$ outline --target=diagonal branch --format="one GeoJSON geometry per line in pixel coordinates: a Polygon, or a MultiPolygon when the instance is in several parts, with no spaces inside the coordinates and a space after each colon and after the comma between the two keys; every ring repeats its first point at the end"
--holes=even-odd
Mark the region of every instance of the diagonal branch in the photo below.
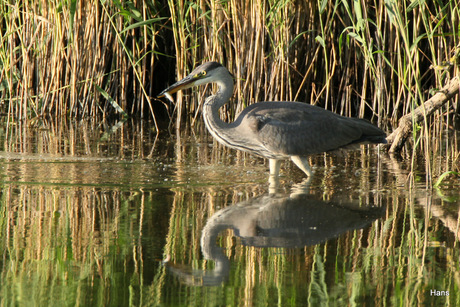
{"type": "Polygon", "coordinates": [[[450,80],[448,84],[438,91],[434,96],[418,107],[412,112],[404,116],[400,119],[398,128],[391,133],[387,138],[388,143],[385,147],[392,153],[399,152],[410,134],[413,126],[413,121],[417,123],[422,122],[425,117],[430,115],[433,113],[453,97],[459,93],[460,80],[458,76],[450,80]]]}

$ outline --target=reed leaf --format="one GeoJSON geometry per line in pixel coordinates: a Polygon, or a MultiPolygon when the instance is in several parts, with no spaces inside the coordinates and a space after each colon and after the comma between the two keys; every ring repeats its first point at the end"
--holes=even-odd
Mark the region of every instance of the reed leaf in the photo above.
{"type": "Polygon", "coordinates": [[[94,84],[95,87],[100,94],[106,99],[107,99],[112,106],[115,110],[123,115],[123,117],[128,117],[128,115],[119,105],[107,92],[96,84],[94,84]]]}
{"type": "Polygon", "coordinates": [[[147,20],[143,20],[136,23],[130,25],[122,30],[120,33],[121,34],[123,33],[137,28],[146,26],[157,23],[160,21],[167,19],[167,17],[161,17],[157,18],[152,18],[147,20]]]}

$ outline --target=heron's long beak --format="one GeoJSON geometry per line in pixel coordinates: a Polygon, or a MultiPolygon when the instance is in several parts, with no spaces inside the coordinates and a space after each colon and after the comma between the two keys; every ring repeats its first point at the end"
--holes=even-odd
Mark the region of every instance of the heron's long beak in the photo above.
{"type": "Polygon", "coordinates": [[[171,95],[171,94],[175,93],[180,90],[186,89],[192,87],[197,79],[194,75],[190,75],[175,83],[164,90],[159,94],[158,93],[157,98],[165,97],[165,96],[170,100],[172,100],[171,95]]]}

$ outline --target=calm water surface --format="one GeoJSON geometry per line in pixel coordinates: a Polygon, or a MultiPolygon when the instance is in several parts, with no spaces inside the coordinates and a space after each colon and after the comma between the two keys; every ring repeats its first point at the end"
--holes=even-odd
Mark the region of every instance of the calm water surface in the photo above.
{"type": "MultiPolygon", "coordinates": [[[[0,226],[1,268],[0,305],[19,306],[158,306],[209,306],[400,305],[460,305],[459,221],[460,185],[457,178],[450,178],[441,188],[427,189],[425,182],[425,163],[417,160],[418,170],[410,171],[410,162],[365,148],[341,155],[319,155],[310,158],[316,175],[309,181],[295,166],[285,162],[279,183],[268,184],[268,167],[263,160],[215,145],[210,137],[200,132],[175,136],[165,132],[157,138],[147,124],[128,122],[109,127],[86,122],[63,123],[38,123],[32,127],[14,126],[0,129],[0,171],[1,181],[0,226]]],[[[448,158],[435,158],[432,167],[435,177],[454,167],[448,158]]]]}

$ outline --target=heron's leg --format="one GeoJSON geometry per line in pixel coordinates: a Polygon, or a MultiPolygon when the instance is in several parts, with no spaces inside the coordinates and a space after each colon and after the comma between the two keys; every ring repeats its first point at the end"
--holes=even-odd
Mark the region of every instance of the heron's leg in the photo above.
{"type": "Polygon", "coordinates": [[[304,156],[291,156],[291,160],[308,176],[312,176],[312,172],[308,161],[308,157],[304,156]]]}
{"type": "Polygon", "coordinates": [[[272,176],[277,177],[279,174],[281,162],[280,160],[273,159],[269,159],[270,176],[272,176]]]}
{"type": "Polygon", "coordinates": [[[279,174],[281,162],[280,160],[273,159],[269,159],[270,172],[269,179],[269,194],[276,194],[279,184],[279,174]]]}

